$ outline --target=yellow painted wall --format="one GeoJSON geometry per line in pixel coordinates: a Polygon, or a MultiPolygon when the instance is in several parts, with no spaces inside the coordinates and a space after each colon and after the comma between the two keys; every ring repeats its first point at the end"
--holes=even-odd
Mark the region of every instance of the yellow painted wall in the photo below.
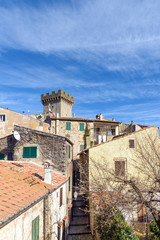
{"type": "Polygon", "coordinates": [[[149,127],[147,128],[127,135],[105,143],[101,144],[89,149],[89,178],[90,176],[89,182],[91,182],[92,176],[98,177],[99,179],[97,168],[99,163],[105,166],[107,163],[107,167],[108,167],[114,170],[115,168],[115,160],[119,158],[122,159],[126,160],[126,175],[134,177],[139,176],[139,173],[135,167],[135,160],[138,164],[139,159],[137,159],[137,155],[136,152],[138,148],[139,150],[139,143],[142,144],[143,148],[149,149],[149,144],[147,140],[148,136],[150,136],[154,141],[155,139],[155,146],[159,147],[159,141],[158,128],[156,127],[149,127]],[[129,139],[134,139],[135,141],[135,148],[129,148],[129,139]]]}
{"type": "Polygon", "coordinates": [[[26,115],[18,113],[19,112],[14,112],[14,111],[3,108],[0,108],[0,116],[1,114],[4,115],[5,113],[5,121],[3,122],[0,121],[0,138],[2,138],[10,134],[12,134],[12,131],[14,131],[14,125],[18,125],[23,127],[30,128],[36,130],[44,131],[45,132],[49,132],[49,129],[48,129],[50,125],[46,123],[42,123],[38,120],[26,115]],[[41,126],[42,124],[42,128],[41,126]]]}

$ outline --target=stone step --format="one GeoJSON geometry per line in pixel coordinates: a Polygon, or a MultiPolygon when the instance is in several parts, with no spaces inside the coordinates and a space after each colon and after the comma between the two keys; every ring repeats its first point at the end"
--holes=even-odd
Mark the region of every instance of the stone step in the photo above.
{"type": "Polygon", "coordinates": [[[67,240],[92,240],[91,234],[84,234],[82,235],[68,235],[67,240]]]}
{"type": "Polygon", "coordinates": [[[69,234],[67,235],[76,235],[83,234],[87,234],[92,233],[90,231],[90,227],[87,225],[83,226],[70,226],[69,230],[69,234]]]}
{"type": "Polygon", "coordinates": [[[88,225],[89,223],[89,216],[82,216],[80,217],[73,217],[73,218],[70,224],[71,226],[76,225],[88,225]]]}
{"type": "Polygon", "coordinates": [[[86,207],[86,203],[83,201],[77,201],[73,202],[73,207],[86,207]]]}
{"type": "Polygon", "coordinates": [[[83,208],[75,207],[77,208],[73,208],[73,217],[76,216],[84,216],[88,215],[88,212],[85,211],[85,208],[83,208]]]}

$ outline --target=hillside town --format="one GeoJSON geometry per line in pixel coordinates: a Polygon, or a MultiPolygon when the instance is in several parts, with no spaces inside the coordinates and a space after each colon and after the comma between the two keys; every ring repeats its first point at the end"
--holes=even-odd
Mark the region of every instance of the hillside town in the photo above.
{"type": "Polygon", "coordinates": [[[0,107],[0,228],[0,240],[92,240],[108,239],[102,234],[103,230],[111,240],[103,223],[102,215],[108,221],[120,211],[129,230],[131,238],[113,238],[117,239],[150,239],[151,231],[148,226],[154,221],[160,229],[160,203],[159,198],[160,194],[159,187],[160,182],[159,173],[160,160],[159,147],[159,129],[155,126],[147,126],[135,123],[131,119],[130,123],[123,123],[114,119],[105,119],[102,113],[97,113],[94,119],[76,117],[72,110],[75,100],[72,96],[62,90],[41,95],[41,102],[43,106],[43,112],[30,115],[23,113],[16,112],[8,108],[0,107]]]}

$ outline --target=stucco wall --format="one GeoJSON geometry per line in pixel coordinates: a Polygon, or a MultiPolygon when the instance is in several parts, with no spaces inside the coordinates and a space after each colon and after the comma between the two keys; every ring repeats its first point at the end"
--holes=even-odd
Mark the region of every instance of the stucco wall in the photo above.
{"type": "Polygon", "coordinates": [[[49,132],[49,129],[48,129],[50,125],[48,124],[35,119],[29,116],[12,111],[7,109],[1,108],[0,109],[0,115],[3,114],[5,114],[5,121],[3,122],[0,121],[0,136],[1,138],[6,136],[13,133],[11,132],[14,131],[14,125],[17,125],[29,128],[36,130],[44,131],[45,132],[49,132]]]}
{"type": "Polygon", "coordinates": [[[22,214],[12,221],[2,228],[0,230],[0,239],[3,240],[31,240],[32,238],[32,222],[38,215],[39,217],[39,240],[43,240],[43,200],[41,200],[41,201],[31,208],[22,214]]]}
{"type": "Polygon", "coordinates": [[[154,141],[157,146],[159,146],[159,142],[158,129],[157,127],[150,127],[143,130],[138,131],[140,132],[135,132],[133,133],[108,142],[89,149],[89,174],[90,178],[89,182],[91,183],[92,175],[96,176],[97,172],[97,171],[95,163],[100,163],[105,165],[106,163],[107,167],[109,167],[114,170],[115,166],[115,160],[121,158],[119,159],[124,159],[126,162],[126,175],[131,176],[137,177],[139,176],[139,172],[135,167],[135,162],[141,161],[137,158],[136,150],[137,151],[138,144],[143,144],[144,147],[148,149],[150,147],[148,142],[147,139],[148,135],[154,141]],[[129,148],[129,139],[134,139],[135,143],[135,148],[129,148]]]}

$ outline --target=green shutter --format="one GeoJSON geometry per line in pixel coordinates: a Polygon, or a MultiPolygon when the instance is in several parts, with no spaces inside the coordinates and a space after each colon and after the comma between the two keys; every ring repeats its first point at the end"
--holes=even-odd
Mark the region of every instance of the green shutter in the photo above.
{"type": "Polygon", "coordinates": [[[71,148],[69,144],[68,146],[68,156],[70,159],[71,155],[71,148]]]}
{"type": "Polygon", "coordinates": [[[36,158],[37,156],[37,147],[30,147],[30,158],[36,158]]]}
{"type": "Polygon", "coordinates": [[[2,153],[0,153],[0,160],[4,160],[5,155],[2,153]]]}
{"type": "Polygon", "coordinates": [[[23,147],[23,158],[28,158],[29,156],[29,147],[23,147]]]}
{"type": "Polygon", "coordinates": [[[80,131],[84,131],[84,123],[80,123],[80,131]]]}
{"type": "Polygon", "coordinates": [[[32,240],[39,240],[39,216],[35,218],[32,222],[32,240]]]}
{"type": "Polygon", "coordinates": [[[23,147],[23,158],[36,158],[37,156],[37,147],[23,147]]]}
{"type": "Polygon", "coordinates": [[[71,130],[71,122],[66,122],[66,130],[71,130]]]}
{"type": "Polygon", "coordinates": [[[69,179],[69,192],[70,190],[70,185],[71,181],[70,180],[70,176],[69,179]]]}

